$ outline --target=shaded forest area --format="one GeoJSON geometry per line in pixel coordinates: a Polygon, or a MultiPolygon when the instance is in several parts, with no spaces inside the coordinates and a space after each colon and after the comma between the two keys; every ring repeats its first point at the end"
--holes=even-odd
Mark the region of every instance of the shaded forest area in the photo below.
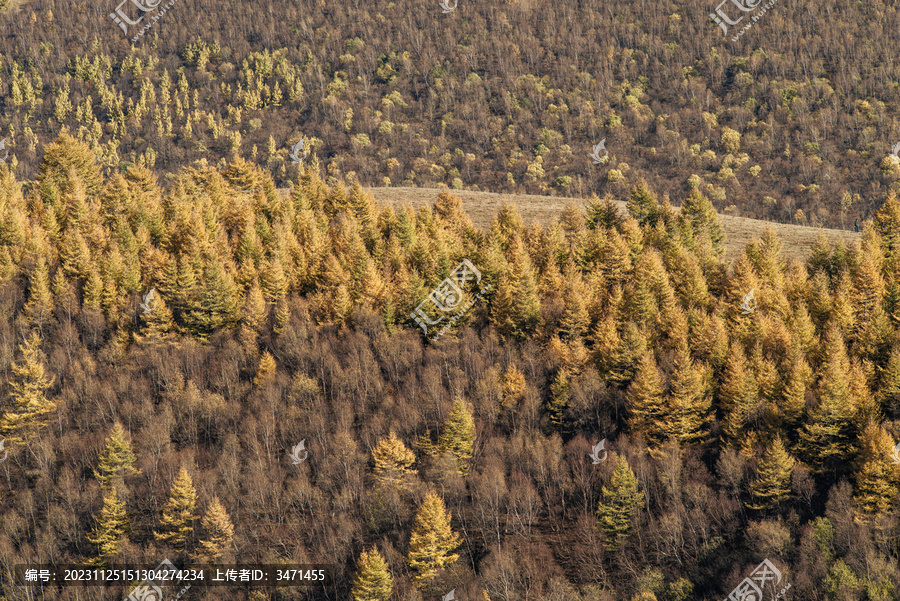
{"type": "MultiPolygon", "coordinates": [[[[155,567],[161,560],[333,564],[340,571],[336,588],[253,591],[247,599],[430,600],[455,588],[457,599],[591,601],[721,599],[764,558],[779,566],[794,599],[892,599],[900,592],[897,540],[900,472],[891,455],[900,434],[900,201],[891,195],[853,247],[820,243],[806,263],[785,262],[772,229],[729,265],[720,260],[723,235],[711,202],[695,188],[677,210],[642,181],[629,190],[624,220],[608,198],[569,208],[552,228],[525,227],[512,206],[504,206],[489,231],[475,230],[449,190],[420,211],[375,205],[359,184],[325,177],[317,163],[301,168],[289,195],[278,195],[270,173],[237,157],[221,171],[199,162],[168,175],[165,190],[148,168],[134,165],[107,178],[87,145],[64,134],[48,145],[35,181],[21,182],[0,166],[0,371],[3,381],[0,428],[9,455],[0,465],[0,597],[11,600],[26,594],[9,583],[16,563],[131,563],[155,567]],[[432,345],[407,315],[465,258],[492,287],[459,324],[432,345]],[[601,439],[607,441],[601,463],[588,457],[601,439]],[[301,439],[309,455],[292,462],[301,439]]],[[[107,599],[99,588],[46,590],[46,599],[107,599]]],[[[223,590],[192,588],[184,598],[213,599],[223,590]]]]}
{"type": "Polygon", "coordinates": [[[258,2],[179,0],[134,46],[109,15],[118,3],[48,1],[0,10],[0,98],[4,115],[0,128],[21,178],[33,179],[44,148],[66,126],[95,150],[108,174],[139,162],[161,176],[202,157],[222,169],[235,152],[271,169],[280,188],[294,177],[287,153],[303,135],[325,162],[371,186],[428,186],[582,196],[625,193],[643,179],[662,195],[681,198],[696,186],[723,212],[803,224],[848,227],[859,217],[870,217],[900,178],[900,161],[890,152],[900,135],[895,32],[900,24],[896,3],[819,3],[814,11],[793,0],[780,1],[759,24],[733,44],[709,18],[715,3],[585,2],[571,0],[540,5],[530,0],[491,3],[465,2],[445,15],[436,0],[345,2],[265,0],[258,2]],[[594,166],[588,154],[604,138],[610,161],[594,166]]]}

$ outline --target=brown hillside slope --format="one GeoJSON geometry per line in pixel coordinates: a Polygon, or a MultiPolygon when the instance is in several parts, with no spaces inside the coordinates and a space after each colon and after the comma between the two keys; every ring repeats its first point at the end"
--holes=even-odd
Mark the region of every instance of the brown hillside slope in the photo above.
{"type": "MultiPolygon", "coordinates": [[[[726,259],[730,261],[741,253],[748,243],[762,235],[766,226],[773,226],[784,245],[784,253],[786,257],[804,261],[818,236],[823,234],[831,241],[843,240],[848,245],[859,236],[855,232],[778,223],[720,214],[720,219],[726,234],[726,259]]],[[[487,228],[504,201],[515,205],[526,225],[536,222],[544,226],[551,224],[562,212],[569,201],[584,205],[585,199],[576,198],[454,190],[454,194],[460,197],[464,209],[476,227],[487,228]]],[[[367,189],[378,202],[399,205],[407,203],[416,208],[435,202],[440,191],[436,188],[412,188],[380,187],[367,189]]],[[[618,201],[621,211],[625,213],[625,201],[618,201]]]]}

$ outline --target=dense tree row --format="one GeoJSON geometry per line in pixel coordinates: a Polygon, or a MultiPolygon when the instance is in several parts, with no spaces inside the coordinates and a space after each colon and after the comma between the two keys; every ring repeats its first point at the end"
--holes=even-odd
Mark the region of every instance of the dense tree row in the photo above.
{"type": "Polygon", "coordinates": [[[368,185],[446,185],[457,188],[579,195],[624,193],[643,178],[660,193],[680,198],[696,186],[721,210],[728,208],[749,216],[844,227],[879,206],[900,179],[900,161],[890,153],[900,131],[894,37],[899,11],[891,3],[824,4],[815,12],[785,1],[766,13],[759,24],[733,44],[709,18],[717,3],[677,3],[669,7],[619,0],[601,4],[570,1],[538,7],[524,0],[495,4],[466,3],[444,15],[437,1],[345,3],[266,1],[256,2],[180,0],[134,45],[109,15],[118,3],[49,1],[0,11],[0,99],[5,113],[0,128],[19,176],[31,179],[47,145],[65,125],[99,155],[107,173],[140,163],[161,175],[202,157],[221,168],[237,153],[271,169],[280,188],[296,177],[287,153],[305,135],[318,155],[368,185]],[[605,138],[610,160],[599,167],[591,164],[590,149],[605,138]]]}
{"type": "MultiPolygon", "coordinates": [[[[457,599],[676,600],[721,598],[766,557],[780,567],[796,599],[890,599],[899,592],[897,488],[900,474],[891,454],[900,431],[900,201],[891,195],[853,248],[818,243],[806,265],[785,261],[771,229],[729,266],[721,260],[724,237],[711,201],[694,188],[677,209],[642,182],[629,190],[626,216],[607,198],[568,208],[553,227],[525,226],[513,207],[503,207],[488,232],[475,229],[447,190],[422,210],[377,206],[356,182],[325,181],[316,167],[303,168],[293,189],[280,195],[269,173],[238,158],[219,170],[199,162],[171,174],[164,189],[146,167],[132,166],[107,178],[87,145],[63,134],[48,146],[34,181],[22,182],[0,166],[0,374],[0,432],[9,455],[0,465],[0,598],[21,599],[27,593],[10,585],[10,569],[23,562],[158,564],[165,556],[177,561],[327,563],[337,568],[336,588],[257,591],[249,599],[425,599],[457,589],[457,599]],[[429,343],[409,314],[466,258],[491,286],[449,332],[429,343]],[[608,455],[597,465],[588,454],[604,438],[608,455]],[[298,464],[287,455],[301,439],[309,454],[298,464]]],[[[46,591],[49,599],[103,598],[102,588],[46,591]]],[[[192,587],[187,598],[213,598],[219,589],[192,587]]]]}

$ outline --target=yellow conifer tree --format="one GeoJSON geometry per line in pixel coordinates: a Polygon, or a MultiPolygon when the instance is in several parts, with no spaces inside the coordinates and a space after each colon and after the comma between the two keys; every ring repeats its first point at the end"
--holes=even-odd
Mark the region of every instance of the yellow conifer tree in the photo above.
{"type": "Polygon", "coordinates": [[[442,499],[435,492],[429,492],[422,502],[416,516],[410,542],[407,563],[416,572],[413,578],[413,583],[420,588],[435,578],[441,569],[458,559],[458,554],[451,554],[462,542],[459,536],[451,530],[450,516],[442,499]]]}
{"type": "Polygon", "coordinates": [[[357,573],[351,591],[353,601],[389,601],[393,590],[393,578],[390,573],[386,562],[374,545],[368,551],[363,550],[357,563],[357,573]]]}
{"type": "Polygon", "coordinates": [[[182,467],[170,491],[170,497],[163,509],[163,515],[160,521],[162,532],[154,532],[155,538],[168,543],[179,549],[184,549],[194,529],[193,524],[197,517],[195,513],[197,495],[191,478],[187,470],[182,467]]]}
{"type": "Polygon", "coordinates": [[[12,443],[23,443],[29,441],[35,430],[45,425],[48,414],[55,409],[55,403],[46,397],[45,392],[52,384],[52,380],[46,376],[40,348],[41,340],[37,333],[33,333],[19,348],[22,355],[22,362],[12,364],[12,377],[9,381],[12,405],[11,409],[0,415],[0,433],[12,443]]]}
{"type": "Polygon", "coordinates": [[[200,560],[212,563],[221,561],[231,547],[234,534],[234,526],[225,508],[217,497],[214,497],[201,520],[202,527],[205,534],[200,540],[200,560]]]}
{"type": "Polygon", "coordinates": [[[389,437],[380,439],[373,450],[372,457],[374,464],[374,475],[380,484],[387,487],[402,487],[407,483],[408,479],[416,471],[410,468],[415,461],[415,456],[396,435],[392,430],[389,437]]]}

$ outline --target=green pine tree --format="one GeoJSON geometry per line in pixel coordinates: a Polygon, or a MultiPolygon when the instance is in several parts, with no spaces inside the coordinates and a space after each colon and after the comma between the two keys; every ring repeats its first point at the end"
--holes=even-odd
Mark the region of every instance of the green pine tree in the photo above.
{"type": "Polygon", "coordinates": [[[758,467],[756,477],[749,487],[753,500],[748,506],[753,509],[762,510],[769,510],[777,507],[790,494],[791,476],[795,461],[787,452],[780,437],[777,437],[767,449],[758,467]]]}
{"type": "Polygon", "coordinates": [[[689,193],[680,210],[680,215],[689,225],[695,241],[707,237],[716,253],[721,254],[725,237],[718,215],[714,207],[707,197],[694,186],[689,193]]]}
{"type": "Polygon", "coordinates": [[[605,547],[611,551],[619,547],[634,530],[633,519],[645,506],[644,494],[639,490],[637,480],[627,461],[624,457],[619,457],[613,474],[608,484],[603,486],[601,499],[598,504],[597,514],[600,528],[603,534],[605,547]]]}
{"type": "Polygon", "coordinates": [[[454,402],[450,413],[444,423],[438,442],[439,455],[450,451],[456,458],[459,472],[464,477],[468,472],[468,462],[472,456],[476,430],[470,409],[462,399],[457,398],[454,402]]]}
{"type": "Polygon", "coordinates": [[[884,251],[886,269],[890,265],[895,271],[900,260],[900,203],[894,190],[890,190],[887,199],[879,210],[875,212],[874,221],[875,229],[881,238],[881,245],[884,251]]]}
{"type": "Polygon", "coordinates": [[[508,275],[503,275],[500,279],[497,286],[490,305],[491,320],[494,326],[501,335],[511,337],[515,337],[519,335],[516,312],[516,294],[515,283],[508,275]]]}
{"type": "Polygon", "coordinates": [[[553,425],[559,428],[563,426],[564,414],[569,402],[569,380],[565,369],[560,369],[550,387],[550,395],[547,408],[550,414],[550,420],[553,425]]]}
{"type": "Polygon", "coordinates": [[[586,213],[586,226],[590,229],[604,228],[607,229],[614,228],[620,225],[622,221],[620,213],[613,200],[612,196],[607,194],[602,200],[593,194],[589,201],[586,213]]]}
{"type": "Polygon", "coordinates": [[[236,285],[231,275],[227,273],[221,264],[215,260],[208,260],[205,267],[204,279],[198,291],[193,295],[183,318],[189,332],[203,338],[224,327],[231,326],[240,319],[240,308],[241,304],[236,285]]]}
{"type": "Polygon", "coordinates": [[[658,201],[655,195],[649,188],[645,181],[641,180],[637,185],[632,188],[626,207],[630,215],[642,226],[655,224],[660,215],[660,209],[658,201]]]}
{"type": "Polygon", "coordinates": [[[541,315],[540,300],[538,296],[537,279],[532,261],[522,242],[517,236],[510,252],[511,258],[511,276],[515,285],[515,289],[517,337],[522,338],[534,332],[540,320],[541,315]]]}
{"type": "Polygon", "coordinates": [[[654,318],[658,312],[658,308],[653,290],[653,277],[651,261],[643,257],[635,271],[634,279],[626,286],[626,296],[623,310],[625,315],[643,329],[649,329],[654,322],[654,318]]]}

